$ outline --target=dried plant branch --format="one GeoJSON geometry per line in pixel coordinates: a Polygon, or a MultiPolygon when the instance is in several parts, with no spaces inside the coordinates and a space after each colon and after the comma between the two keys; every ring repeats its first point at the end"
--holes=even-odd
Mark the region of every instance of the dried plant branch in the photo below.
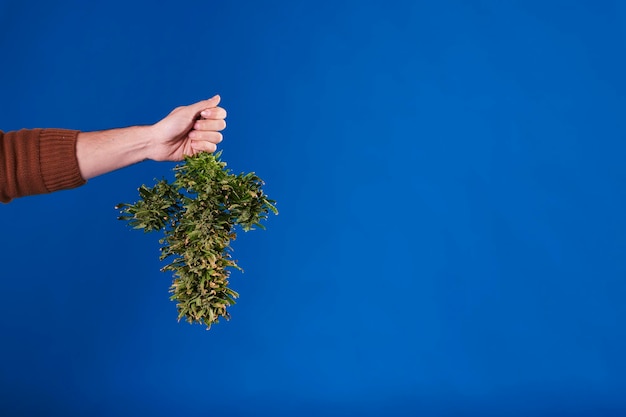
{"type": "Polygon", "coordinates": [[[169,259],[170,263],[164,267],[162,271],[172,271],[175,276],[170,290],[172,300],[177,301],[178,319],[184,319],[190,323],[204,323],[208,329],[222,317],[228,320],[230,316],[226,308],[234,304],[238,294],[227,286],[231,268],[241,269],[230,255],[230,242],[236,238],[235,227],[240,226],[245,232],[258,227],[264,229],[261,221],[266,220],[270,211],[278,215],[274,200],[267,198],[262,189],[263,181],[253,173],[234,175],[226,167],[226,163],[220,160],[221,152],[215,154],[201,153],[185,159],[185,163],[175,167],[175,179],[172,184],[163,179],[150,188],[143,185],[139,188],[140,200],[133,204],[122,203],[115,207],[121,210],[120,220],[125,220],[136,229],[142,229],[146,232],[163,231],[165,236],[161,239],[161,260],[169,259]]]}

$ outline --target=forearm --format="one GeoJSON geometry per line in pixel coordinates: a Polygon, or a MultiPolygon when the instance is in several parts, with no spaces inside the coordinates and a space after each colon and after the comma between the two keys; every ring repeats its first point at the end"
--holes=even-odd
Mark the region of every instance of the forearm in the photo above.
{"type": "Polygon", "coordinates": [[[78,136],[76,148],[76,153],[80,172],[85,180],[143,161],[148,158],[148,153],[152,137],[152,126],[134,126],[132,127],[92,132],[81,132],[78,136]]]}
{"type": "Polygon", "coordinates": [[[70,130],[58,129],[33,129],[4,133],[0,132],[0,202],[8,202],[14,198],[74,188],[84,184],[84,180],[80,174],[75,154],[77,136],[79,132],[70,130]]]}

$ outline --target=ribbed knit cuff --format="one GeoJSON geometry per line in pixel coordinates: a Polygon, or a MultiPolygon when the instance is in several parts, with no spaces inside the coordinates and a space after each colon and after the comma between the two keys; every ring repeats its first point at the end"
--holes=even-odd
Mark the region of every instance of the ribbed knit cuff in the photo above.
{"type": "Polygon", "coordinates": [[[60,129],[44,129],[40,131],[39,140],[39,153],[42,179],[48,192],[52,192],[65,189],[69,189],[79,187],[87,182],[81,176],[76,155],[76,143],[79,131],[60,129]]]}

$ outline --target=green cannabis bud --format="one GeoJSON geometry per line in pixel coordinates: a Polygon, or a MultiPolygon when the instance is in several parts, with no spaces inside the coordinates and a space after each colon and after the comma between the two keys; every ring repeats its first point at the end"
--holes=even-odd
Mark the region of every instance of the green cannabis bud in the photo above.
{"type": "Polygon", "coordinates": [[[270,211],[278,215],[274,200],[267,198],[262,189],[263,181],[253,173],[234,175],[226,167],[226,163],[220,160],[221,152],[215,154],[201,153],[185,158],[185,163],[174,167],[175,179],[172,184],[163,179],[150,188],[143,185],[139,188],[140,200],[133,204],[120,203],[116,208],[121,210],[120,220],[125,220],[136,229],[142,229],[146,232],[164,231],[164,236],[161,240],[161,261],[169,258],[170,262],[161,271],[172,271],[174,275],[173,283],[170,289],[171,299],[177,302],[178,320],[184,319],[190,323],[204,323],[208,329],[221,318],[231,319],[226,307],[234,304],[239,294],[228,287],[230,268],[241,269],[231,257],[230,242],[236,238],[235,226],[240,226],[245,232],[257,227],[265,229],[261,221],[266,220],[270,211]]]}

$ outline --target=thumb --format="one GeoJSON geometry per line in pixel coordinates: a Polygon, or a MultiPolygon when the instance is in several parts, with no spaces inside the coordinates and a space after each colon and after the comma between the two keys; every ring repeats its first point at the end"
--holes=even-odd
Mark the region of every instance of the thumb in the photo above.
{"type": "Polygon", "coordinates": [[[197,113],[198,113],[205,109],[217,107],[217,106],[220,102],[221,98],[219,95],[215,95],[215,96],[209,99],[201,101],[190,106],[196,114],[197,113]]]}

